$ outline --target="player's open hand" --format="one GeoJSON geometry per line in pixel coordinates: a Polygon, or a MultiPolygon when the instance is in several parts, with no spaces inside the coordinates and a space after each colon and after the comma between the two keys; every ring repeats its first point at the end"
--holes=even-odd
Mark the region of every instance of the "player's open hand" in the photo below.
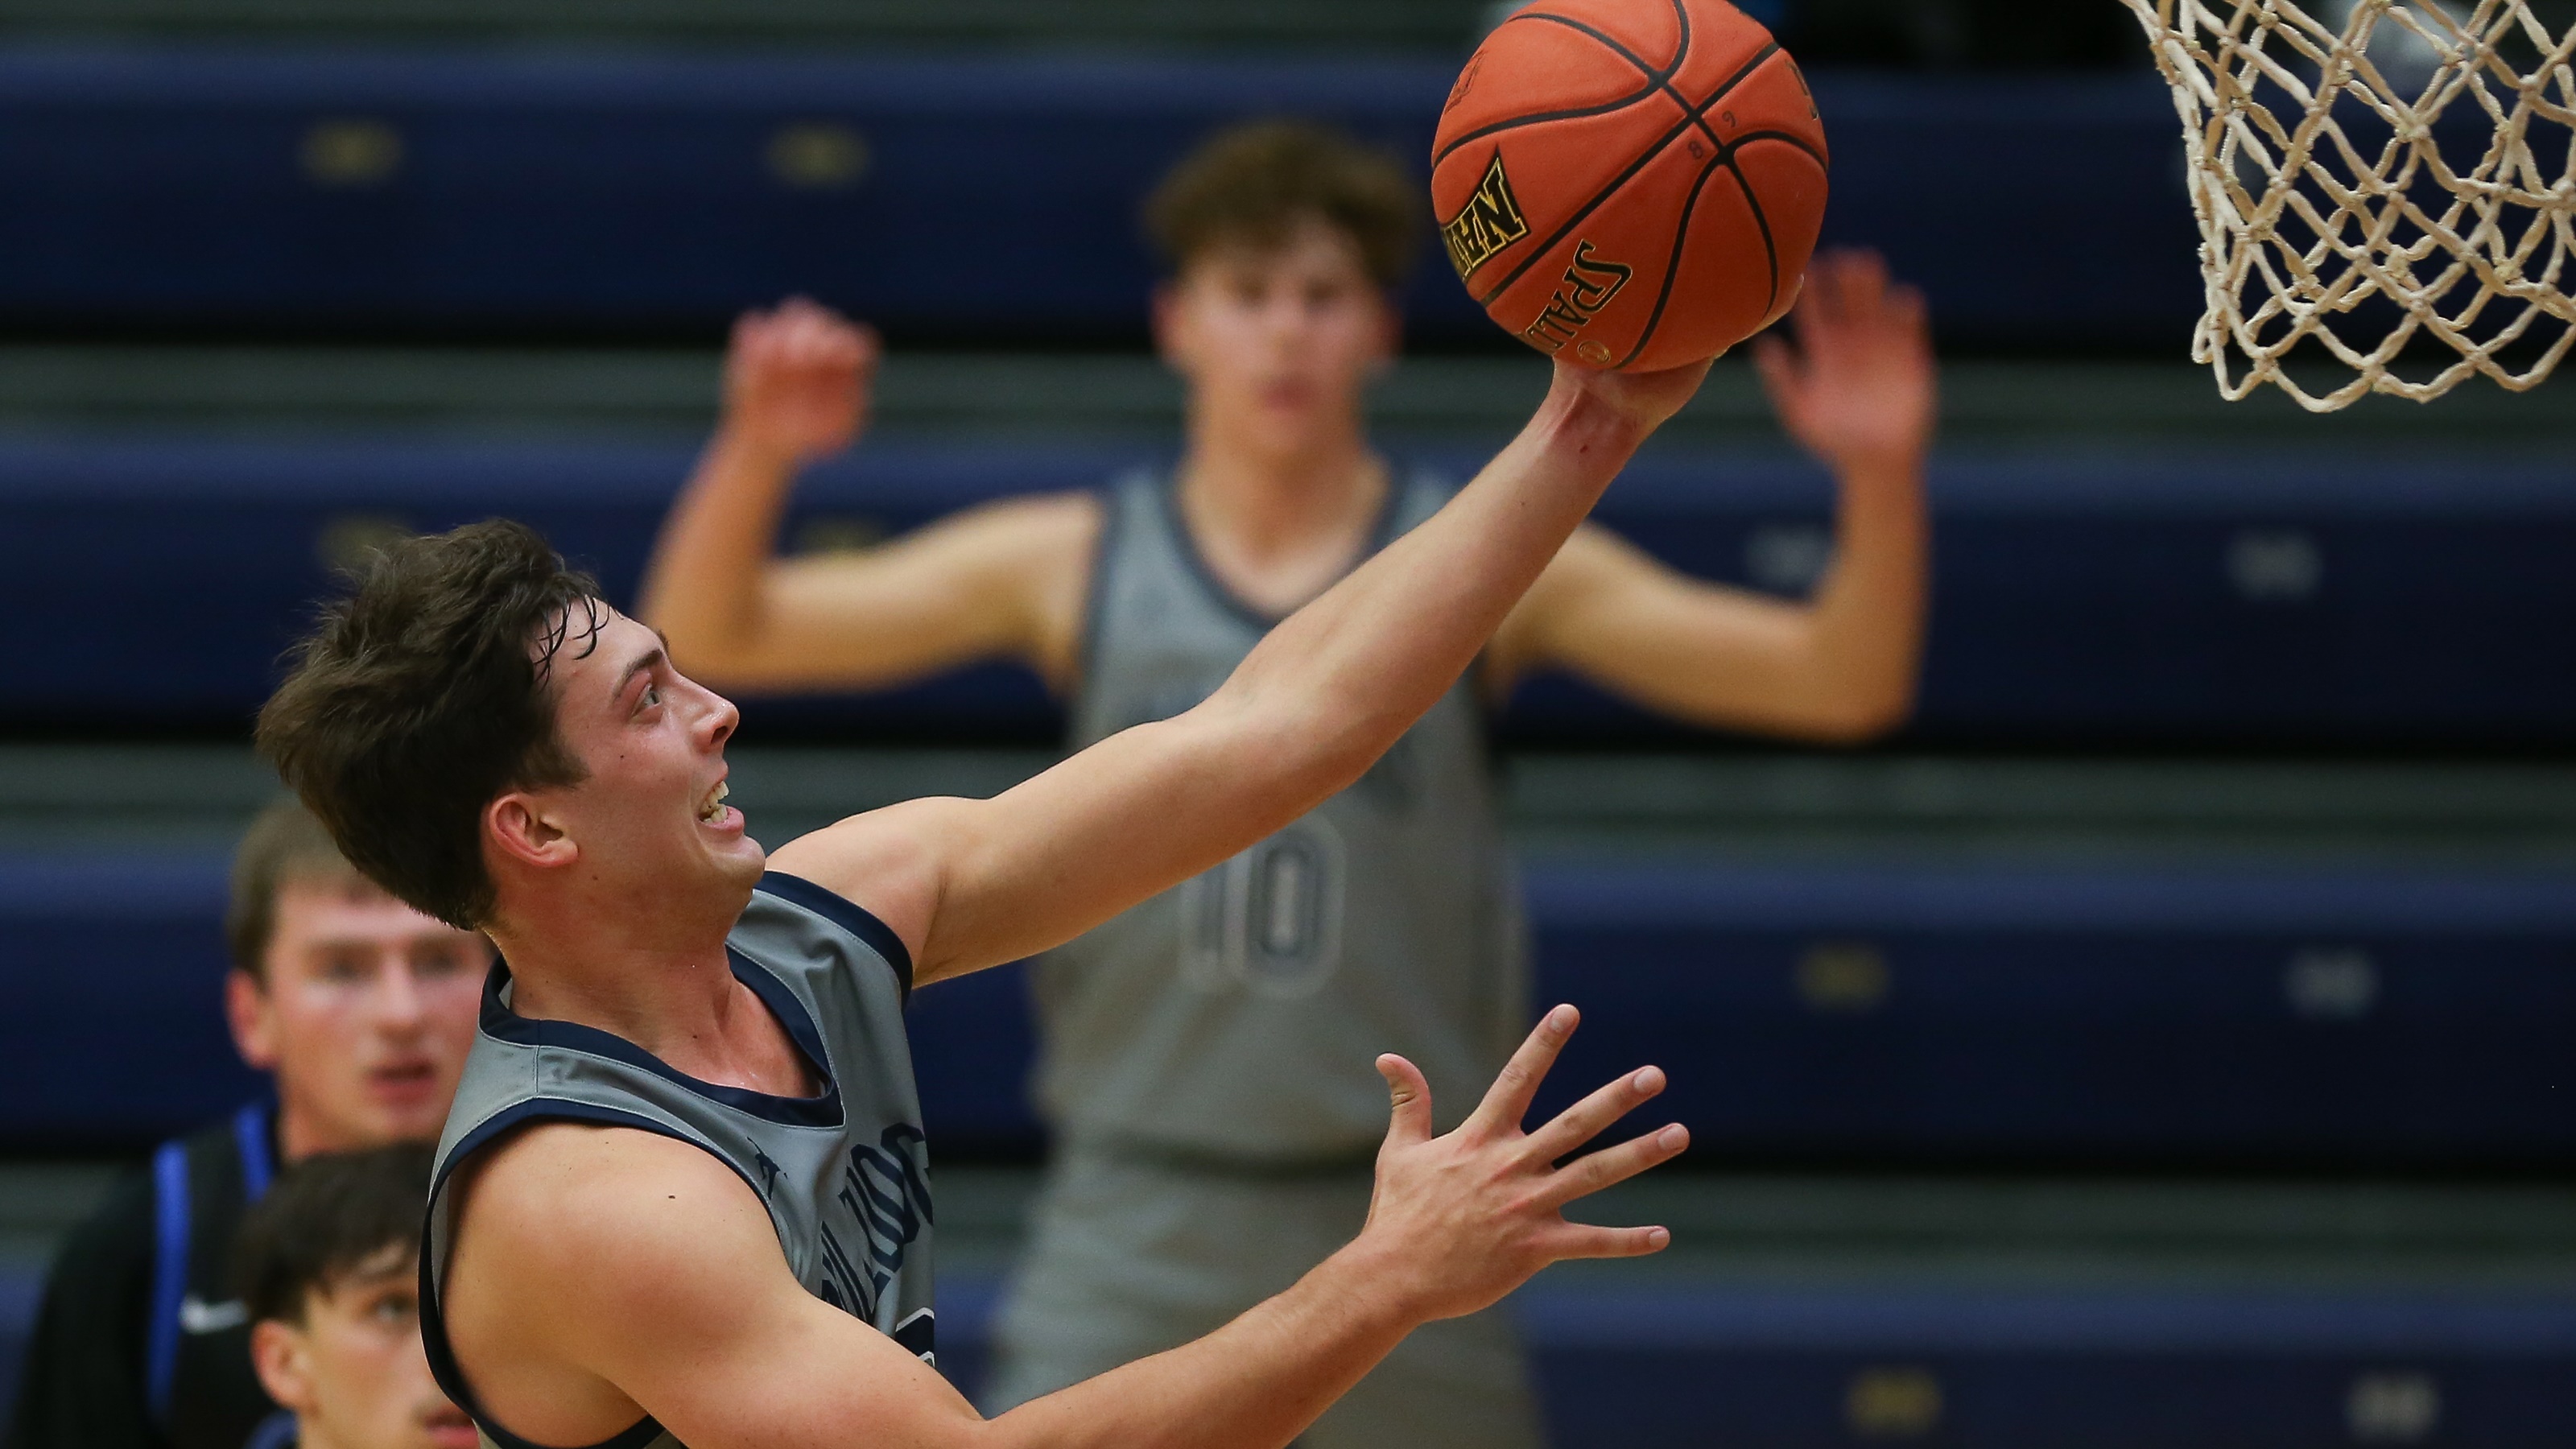
{"type": "Polygon", "coordinates": [[[733,442],[758,450],[790,465],[842,451],[852,442],[866,421],[880,348],[874,333],[809,300],[796,297],[771,310],[747,312],[735,324],[726,366],[724,427],[733,442]]]}
{"type": "Polygon", "coordinates": [[[1775,333],[1758,339],[1753,358],[1782,425],[1799,444],[1825,461],[1847,470],[1916,469],[1928,448],[1936,418],[1936,372],[1923,296],[1915,288],[1891,282],[1884,260],[1875,251],[1845,250],[1822,255],[1811,266],[1790,323],[1797,339],[1794,348],[1775,333]]]}
{"type": "Polygon", "coordinates": [[[1664,1227],[1611,1228],[1567,1222],[1563,1206],[1671,1159],[1687,1147],[1688,1131],[1677,1124],[1559,1166],[1555,1164],[1665,1087],[1664,1073],[1650,1065],[1604,1086],[1533,1132],[1521,1125],[1533,1097],[1580,1017],[1572,1006],[1551,1009],[1514,1055],[1470,1118],[1449,1134],[1435,1138],[1429,1089],[1418,1068],[1400,1056],[1381,1056],[1377,1063],[1394,1097],[1390,1129],[1378,1157],[1376,1187],[1366,1228],[1353,1246],[1389,1275],[1387,1285],[1424,1319],[1459,1316],[1491,1305],[1548,1264],[1566,1259],[1639,1256],[1661,1250],[1671,1238],[1664,1227]]]}

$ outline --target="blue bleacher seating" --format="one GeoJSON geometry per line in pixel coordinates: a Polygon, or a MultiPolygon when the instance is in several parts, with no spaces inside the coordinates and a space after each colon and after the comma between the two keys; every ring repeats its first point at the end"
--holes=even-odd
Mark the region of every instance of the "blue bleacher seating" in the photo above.
{"type": "MultiPolygon", "coordinates": [[[[1696,1449],[1713,1441],[1822,1449],[1880,1440],[2015,1449],[2082,1444],[2107,1449],[2336,1449],[2358,1442],[2462,1443],[2516,1449],[2556,1444],[2576,1398],[2576,1310],[2559,1298],[2492,1290],[2435,1293],[2264,1286],[2136,1287],[1673,1282],[1661,1288],[1605,1287],[1573,1270],[1553,1269],[1512,1299],[1529,1339],[1554,1441],[1564,1449],[1696,1449]]],[[[947,1273],[941,1277],[941,1368],[969,1391],[982,1380],[999,1283],[947,1273]]]]}
{"type": "MultiPolygon", "coordinates": [[[[1639,1126],[1684,1119],[1710,1159],[2200,1161],[2279,1168],[2290,1164],[2576,1166],[2576,1121],[2565,1110],[2563,1023],[2576,1008],[2576,884],[2564,876],[2344,870],[1765,867],[1552,864],[1532,869],[1527,887],[1540,945],[1540,993],[1587,1008],[1552,1094],[1653,1060],[1672,1072],[1672,1091],[1639,1126]]],[[[221,862],[204,857],[42,860],[0,857],[0,1143],[140,1141],[214,1115],[253,1088],[224,1039],[219,1012],[221,862]]],[[[1031,1031],[1015,970],[924,990],[910,1017],[930,1128],[949,1152],[1029,1152],[1037,1136],[1022,1094],[1031,1031]]]]}
{"type": "MultiPolygon", "coordinates": [[[[2288,456],[2136,452],[2122,455],[1956,458],[1935,463],[1935,594],[1924,686],[1912,737],[1980,743],[2547,744],[2576,728],[2575,497],[2547,458],[2477,462],[2355,452],[2288,456]]],[[[599,572],[612,598],[630,599],[662,513],[691,459],[682,446],[617,442],[56,440],[0,439],[0,615],[12,620],[11,668],[0,672],[0,724],[246,720],[274,682],[277,658],[333,583],[328,564],[390,528],[438,529],[498,513],[526,519],[599,572]]],[[[1606,499],[1599,516],[1681,567],[1708,577],[1795,588],[1821,543],[1828,491],[1810,466],[1662,451],[1639,460],[1606,499]]],[[[1002,493],[1089,487],[1156,454],[1121,442],[960,444],[880,439],[818,472],[798,494],[799,515],[897,529],[1002,493]]],[[[851,741],[888,730],[1027,739],[1052,736],[1052,707],[1026,674],[995,668],[895,695],[819,700],[754,713],[851,741]]],[[[1541,682],[1517,702],[1510,723],[1553,740],[1651,734],[1645,718],[1564,682],[1541,682]]],[[[1460,477],[1482,461],[1472,453],[1432,451],[1421,460],[1460,477]]]]}
{"type": "MultiPolygon", "coordinates": [[[[491,331],[709,331],[736,309],[802,290],[910,337],[996,341],[1137,339],[1153,271],[1134,214],[1155,177],[1201,135],[1243,116],[1297,114],[1335,120],[1409,158],[1424,158],[1455,61],[1065,57],[710,57],[638,52],[260,50],[141,44],[109,50],[22,46],[0,52],[1,318],[53,323],[491,331]]],[[[1814,82],[1834,150],[1835,194],[1825,238],[1878,245],[1932,294],[1942,335],[1953,341],[2181,345],[2201,300],[2171,105],[2149,72],[2098,77],[1819,75],[1814,82]]],[[[1407,305],[1416,339],[1500,343],[1428,244],[1407,305]]]]}

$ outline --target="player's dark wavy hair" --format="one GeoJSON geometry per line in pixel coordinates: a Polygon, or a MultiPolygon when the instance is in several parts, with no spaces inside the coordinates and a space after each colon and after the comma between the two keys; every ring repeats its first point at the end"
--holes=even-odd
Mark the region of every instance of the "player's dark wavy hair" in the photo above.
{"type": "Polygon", "coordinates": [[[304,1323],[309,1294],[330,1291],[337,1281],[388,1254],[416,1255],[422,1242],[423,1210],[431,1186],[433,1149],[426,1144],[404,1144],[367,1150],[317,1155],[290,1167],[245,1217],[231,1256],[236,1285],[253,1321],[304,1323]]]}
{"type": "Polygon", "coordinates": [[[1177,164],[1152,193],[1145,207],[1145,228],[1167,264],[1175,273],[1218,244],[1246,244],[1266,248],[1283,244],[1300,221],[1319,217],[1352,238],[1373,281],[1389,289],[1401,284],[1410,268],[1421,233],[1423,199],[1400,161],[1328,127],[1297,121],[1262,121],[1234,127],[1209,138],[1177,164]]]}
{"type": "Polygon", "coordinates": [[[482,855],[480,818],[485,805],[506,790],[578,783],[585,772],[559,739],[547,679],[559,650],[589,651],[608,612],[591,577],[567,565],[533,529],[499,519],[397,543],[377,555],[349,596],[326,607],[314,632],[291,652],[291,673],[260,713],[258,747],[324,825],[350,863],[405,903],[462,929],[483,927],[494,908],[494,889],[482,855]]]}

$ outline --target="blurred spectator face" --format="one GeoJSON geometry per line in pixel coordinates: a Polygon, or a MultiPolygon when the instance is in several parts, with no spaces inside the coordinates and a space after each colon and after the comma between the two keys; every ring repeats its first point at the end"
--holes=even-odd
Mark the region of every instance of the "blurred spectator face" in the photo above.
{"type": "Polygon", "coordinates": [[[1364,385],[1393,359],[1398,321],[1387,296],[1367,273],[1358,246],[1346,233],[1318,219],[1295,227],[1278,246],[1215,245],[1189,261],[1156,301],[1157,334],[1166,359],[1191,386],[1194,425],[1217,432],[1228,444],[1279,457],[1343,439],[1359,426],[1364,385]]]}
{"type": "Polygon", "coordinates": [[[281,1149],[288,1158],[438,1136],[475,1032],[482,980],[492,958],[483,937],[444,925],[407,907],[352,873],[288,877],[279,883],[261,978],[236,969],[228,982],[228,1013],[237,1046],[249,1064],[274,1073],[281,1103],[281,1149]]]}
{"type": "Polygon", "coordinates": [[[437,1388],[425,1356],[419,1323],[416,1254],[396,1245],[305,1295],[300,1321],[263,1320],[253,1328],[253,1360],[269,1396],[298,1417],[299,1449],[472,1449],[478,1441],[470,1421],[437,1388]]]}

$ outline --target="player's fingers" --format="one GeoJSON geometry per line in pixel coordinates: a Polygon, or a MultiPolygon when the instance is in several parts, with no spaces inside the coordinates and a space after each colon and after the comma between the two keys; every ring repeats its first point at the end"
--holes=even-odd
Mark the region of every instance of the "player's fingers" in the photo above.
{"type": "Polygon", "coordinates": [[[1529,1148],[1539,1161],[1552,1161],[1576,1150],[1634,1108],[1663,1091],[1667,1080],[1660,1067],[1646,1066],[1602,1086],[1530,1134],[1529,1148]]]}
{"type": "Polygon", "coordinates": [[[1929,336],[1928,303],[1921,289],[1912,285],[1898,284],[1889,289],[1887,310],[1892,323],[1906,333],[1911,341],[1927,344],[1929,336]]]}
{"type": "Polygon", "coordinates": [[[1627,1180],[1679,1156],[1689,1145],[1689,1132],[1679,1124],[1669,1124],[1663,1129],[1585,1156],[1555,1172],[1539,1200],[1556,1208],[1627,1180]]]}
{"type": "Polygon", "coordinates": [[[1786,340],[1775,334],[1767,333],[1755,339],[1752,351],[1752,360],[1758,377],[1767,395],[1776,407],[1785,407],[1797,384],[1795,355],[1786,340]]]}
{"type": "Polygon", "coordinates": [[[1394,1054],[1384,1054],[1377,1058],[1376,1067],[1388,1084],[1391,1096],[1391,1119],[1386,1141],[1392,1145],[1408,1145],[1429,1140],[1432,1135],[1433,1115],[1428,1084],[1419,1069],[1407,1059],[1394,1054]]]}
{"type": "Polygon", "coordinates": [[[1495,1135],[1516,1129],[1526,1115],[1530,1103],[1561,1048],[1579,1023],[1579,1014],[1572,1005],[1561,1004],[1548,1011],[1508,1061],[1465,1126],[1482,1135],[1495,1135]]]}
{"type": "Polygon", "coordinates": [[[1604,1227],[1569,1223],[1541,1240],[1542,1247],[1551,1261],[1635,1257],[1659,1252],[1670,1244],[1670,1231],[1662,1226],[1604,1227]]]}

